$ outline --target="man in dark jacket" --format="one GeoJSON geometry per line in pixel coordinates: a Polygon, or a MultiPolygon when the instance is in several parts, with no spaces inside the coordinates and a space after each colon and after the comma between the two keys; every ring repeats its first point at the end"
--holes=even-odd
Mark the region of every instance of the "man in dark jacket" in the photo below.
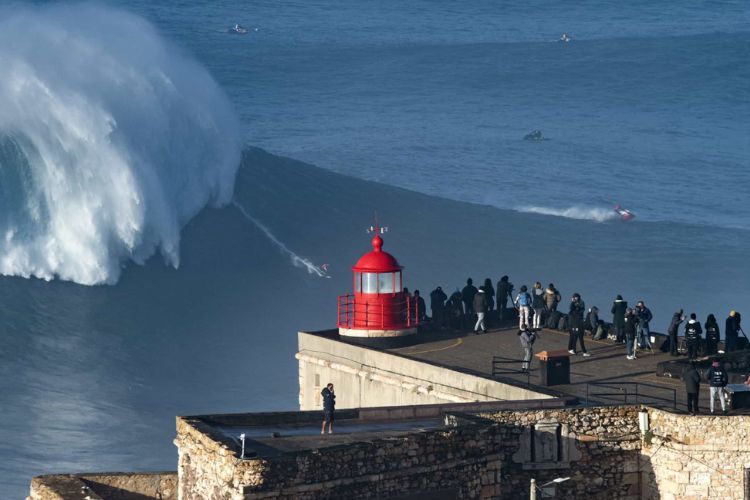
{"type": "Polygon", "coordinates": [[[512,301],[513,284],[509,282],[508,275],[501,277],[500,281],[498,281],[496,289],[496,296],[499,318],[501,321],[505,319],[505,312],[507,308],[507,301],[509,297],[512,301]]]}
{"type": "Polygon", "coordinates": [[[638,347],[641,349],[647,349],[651,352],[650,333],[650,322],[653,318],[653,315],[648,307],[646,307],[644,301],[641,300],[637,302],[635,314],[638,324],[638,347]]]}
{"type": "Polygon", "coordinates": [[[477,316],[477,321],[474,327],[475,334],[479,334],[480,328],[482,333],[486,333],[485,317],[488,307],[488,302],[483,286],[478,291],[474,296],[473,301],[473,309],[477,316]]]}
{"type": "Polygon", "coordinates": [[[569,334],[569,353],[576,354],[576,343],[580,341],[581,350],[584,357],[589,357],[584,344],[584,318],[585,304],[578,293],[573,294],[569,308],[568,322],[569,334]]]}
{"type": "Polygon", "coordinates": [[[445,302],[448,298],[439,285],[437,288],[430,293],[431,307],[433,321],[435,328],[439,329],[444,326],[445,316],[444,312],[445,306],[445,302]]]}
{"type": "Polygon", "coordinates": [[[702,328],[699,322],[697,321],[695,313],[691,313],[690,318],[685,328],[685,339],[688,352],[688,357],[692,360],[696,358],[698,353],[698,349],[701,340],[702,328]]]}
{"type": "Polygon", "coordinates": [[[718,324],[714,315],[710,313],[704,326],[706,335],[706,348],[705,355],[713,355],[717,354],[718,348],[718,344],[720,340],[720,333],[718,324]]]}
{"type": "Polygon", "coordinates": [[[321,392],[323,400],[324,417],[322,425],[321,434],[325,434],[325,429],[327,423],[328,425],[328,434],[332,434],[332,428],[334,420],[335,404],[335,399],[334,386],[332,383],[328,383],[326,387],[321,392]]]}
{"type": "Polygon", "coordinates": [[[677,343],[677,338],[680,324],[684,321],[683,309],[678,310],[680,311],[675,312],[668,328],[669,339],[670,355],[673,356],[678,356],[677,343]]]}
{"type": "Polygon", "coordinates": [[[716,396],[719,396],[723,414],[727,414],[726,404],[724,390],[728,382],[728,376],[725,370],[720,365],[719,361],[713,361],[712,366],[709,370],[707,376],[710,387],[710,412],[714,414],[714,404],[716,396]]]}
{"type": "Polygon", "coordinates": [[[464,306],[464,313],[467,318],[473,314],[473,303],[474,297],[478,291],[476,287],[473,286],[473,281],[470,277],[467,280],[467,285],[463,288],[461,293],[464,306]]]}
{"type": "Polygon", "coordinates": [[[637,329],[637,320],[632,309],[628,308],[625,313],[623,320],[624,324],[624,333],[627,349],[627,359],[632,360],[636,359],[635,350],[635,345],[637,329]]]}
{"type": "Polygon", "coordinates": [[[735,311],[731,311],[728,318],[726,319],[725,328],[725,352],[734,352],[737,348],[737,341],[740,327],[738,318],[739,314],[735,311]]]}
{"type": "Polygon", "coordinates": [[[694,363],[691,361],[683,373],[683,380],[685,384],[687,395],[687,400],[688,412],[695,416],[699,411],[698,406],[699,396],[700,376],[695,367],[694,363]]]}
{"type": "Polygon", "coordinates": [[[620,343],[624,342],[624,329],[625,323],[624,319],[626,310],[628,309],[628,305],[627,301],[623,300],[622,296],[618,294],[611,309],[611,313],[613,314],[613,322],[616,332],[616,342],[620,343]]]}
{"type": "Polygon", "coordinates": [[[415,311],[419,323],[423,323],[426,319],[426,305],[424,300],[421,296],[419,290],[414,290],[413,303],[412,305],[415,311]]]}

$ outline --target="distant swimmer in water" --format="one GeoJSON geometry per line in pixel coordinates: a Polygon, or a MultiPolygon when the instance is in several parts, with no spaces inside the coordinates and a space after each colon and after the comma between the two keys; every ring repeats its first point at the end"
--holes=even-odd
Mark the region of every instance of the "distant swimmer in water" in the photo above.
{"type": "Polygon", "coordinates": [[[228,32],[238,34],[247,34],[248,30],[238,24],[235,24],[235,25],[227,30],[228,32]]]}
{"type": "Polygon", "coordinates": [[[564,42],[566,43],[570,41],[571,39],[571,38],[567,33],[563,33],[559,39],[560,42],[564,42]]]}
{"type": "Polygon", "coordinates": [[[544,140],[542,133],[540,130],[533,130],[533,131],[529,133],[524,136],[524,140],[531,141],[540,141],[544,140]]]}

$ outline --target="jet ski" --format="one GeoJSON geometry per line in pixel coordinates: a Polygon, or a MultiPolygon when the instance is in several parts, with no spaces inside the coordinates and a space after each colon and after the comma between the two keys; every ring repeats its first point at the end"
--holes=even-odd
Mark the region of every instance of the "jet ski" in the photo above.
{"type": "Polygon", "coordinates": [[[228,33],[239,34],[247,34],[248,30],[240,25],[239,24],[235,24],[235,25],[227,30],[228,33]]]}
{"type": "Polygon", "coordinates": [[[570,41],[571,39],[571,38],[567,33],[563,33],[559,39],[558,41],[561,42],[566,43],[570,41]]]}
{"type": "Polygon", "coordinates": [[[533,130],[533,131],[525,135],[523,139],[529,141],[540,141],[544,140],[543,137],[542,132],[539,130],[533,130]]]}
{"type": "Polygon", "coordinates": [[[615,213],[617,213],[622,221],[629,221],[635,218],[635,214],[634,214],[629,210],[622,207],[618,204],[619,205],[615,205],[614,209],[615,213]]]}

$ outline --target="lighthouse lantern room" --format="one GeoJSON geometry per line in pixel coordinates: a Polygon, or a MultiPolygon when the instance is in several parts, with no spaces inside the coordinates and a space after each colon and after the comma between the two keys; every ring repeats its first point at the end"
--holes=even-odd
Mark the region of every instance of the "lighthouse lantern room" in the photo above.
{"type": "Polygon", "coordinates": [[[413,342],[416,337],[419,314],[416,303],[403,292],[402,267],[392,255],[382,250],[383,241],[381,234],[387,230],[376,225],[368,230],[374,234],[372,241],[372,250],[361,257],[353,267],[353,294],[339,296],[338,309],[338,324],[340,336],[356,343],[381,346],[401,345],[413,342]]]}

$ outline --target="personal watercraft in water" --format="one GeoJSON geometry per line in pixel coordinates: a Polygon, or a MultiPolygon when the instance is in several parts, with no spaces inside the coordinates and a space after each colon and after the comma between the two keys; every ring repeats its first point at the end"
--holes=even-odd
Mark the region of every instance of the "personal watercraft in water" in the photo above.
{"type": "Polygon", "coordinates": [[[618,204],[619,205],[615,205],[614,209],[615,213],[617,213],[622,221],[629,221],[635,218],[635,214],[634,214],[629,210],[622,207],[618,204]]]}
{"type": "Polygon", "coordinates": [[[227,32],[237,34],[247,34],[248,30],[238,24],[235,24],[235,25],[227,30],[227,32]]]}

